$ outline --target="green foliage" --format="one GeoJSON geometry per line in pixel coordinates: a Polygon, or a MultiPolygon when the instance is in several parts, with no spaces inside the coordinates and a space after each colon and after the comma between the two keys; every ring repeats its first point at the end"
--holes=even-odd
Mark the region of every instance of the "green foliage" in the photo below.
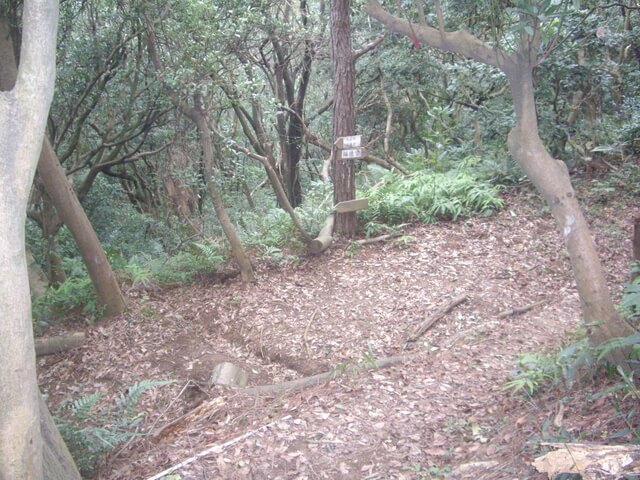
{"type": "Polygon", "coordinates": [[[32,306],[33,318],[36,327],[43,328],[58,318],[63,317],[72,313],[80,313],[87,317],[89,321],[93,321],[101,316],[103,312],[102,308],[98,307],[95,292],[91,280],[88,276],[72,276],[59,286],[50,288],[45,294],[35,299],[32,306]]]}
{"type": "MultiPolygon", "coordinates": [[[[632,361],[640,357],[640,332],[625,337],[612,339],[594,348],[590,346],[586,338],[573,343],[556,354],[547,354],[533,353],[521,355],[517,363],[517,369],[510,380],[505,383],[505,389],[515,392],[523,392],[532,395],[545,386],[557,384],[561,379],[569,389],[582,373],[586,375],[593,374],[594,369],[605,364],[606,357],[614,350],[630,348],[632,361]]],[[[618,366],[617,368],[619,375],[622,370],[618,366]]],[[[624,382],[625,377],[620,375],[624,382]]]]}
{"type": "Polygon", "coordinates": [[[137,405],[143,393],[148,390],[171,383],[167,381],[143,380],[128,388],[126,393],[119,396],[113,406],[103,409],[96,408],[104,394],[98,392],[84,396],[70,402],[56,418],[56,424],[78,467],[83,475],[92,475],[96,462],[102,454],[113,449],[125,441],[136,435],[143,435],[138,431],[145,415],[137,411],[137,405]]]}
{"type": "MultiPolygon", "coordinates": [[[[295,228],[288,213],[279,208],[259,208],[254,211],[244,212],[240,226],[240,233],[245,244],[256,248],[264,253],[274,248],[281,249],[286,246],[295,247],[297,242],[301,247],[299,233],[295,228]]],[[[295,209],[296,214],[306,231],[312,235],[320,230],[331,209],[331,193],[330,186],[322,182],[316,182],[311,185],[302,205],[295,209]]]]}
{"type": "Polygon", "coordinates": [[[454,220],[462,216],[469,216],[475,213],[489,215],[502,207],[503,202],[498,195],[498,188],[481,181],[467,172],[453,171],[446,173],[431,173],[424,171],[413,173],[406,178],[390,172],[383,180],[363,194],[369,199],[369,208],[360,214],[365,221],[381,221],[392,224],[415,220],[419,220],[428,223],[439,219],[454,220]]]}
{"type": "Polygon", "coordinates": [[[573,343],[556,354],[550,354],[530,353],[521,355],[516,363],[517,367],[510,380],[505,383],[504,388],[515,393],[520,392],[532,395],[547,385],[554,385],[563,379],[567,386],[571,386],[578,378],[580,372],[591,367],[594,362],[594,354],[588,344],[587,338],[573,343]]]}

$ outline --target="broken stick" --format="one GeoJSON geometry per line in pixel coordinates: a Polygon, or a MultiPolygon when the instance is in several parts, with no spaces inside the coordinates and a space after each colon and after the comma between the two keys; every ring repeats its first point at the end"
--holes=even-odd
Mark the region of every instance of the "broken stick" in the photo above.
{"type": "Polygon", "coordinates": [[[441,319],[457,306],[467,301],[468,297],[465,293],[453,299],[449,303],[435,311],[430,317],[421,324],[416,329],[405,341],[405,350],[409,344],[415,342],[429,330],[435,323],[441,319]]]}
{"type": "Polygon", "coordinates": [[[543,300],[524,307],[518,308],[514,308],[510,310],[502,312],[498,315],[498,318],[502,319],[510,316],[514,316],[522,314],[527,312],[533,309],[546,303],[546,300],[543,300]]]}

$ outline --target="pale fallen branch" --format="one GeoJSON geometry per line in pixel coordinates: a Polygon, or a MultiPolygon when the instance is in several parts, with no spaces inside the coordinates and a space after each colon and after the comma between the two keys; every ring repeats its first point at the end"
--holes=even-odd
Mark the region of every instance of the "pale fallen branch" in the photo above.
{"type": "Polygon", "coordinates": [[[202,403],[188,412],[157,429],[151,433],[151,437],[155,439],[161,438],[168,432],[183,423],[189,423],[189,419],[194,419],[201,418],[206,415],[210,417],[221,408],[225,405],[225,400],[221,397],[216,397],[211,400],[202,403]]]}
{"type": "Polygon", "coordinates": [[[547,473],[549,480],[562,473],[573,473],[580,474],[584,480],[594,480],[604,478],[626,478],[640,473],[640,445],[611,445],[564,443],[542,443],[541,445],[549,446],[557,450],[548,453],[535,459],[532,464],[540,473],[547,473]]]}
{"type": "Polygon", "coordinates": [[[506,318],[512,316],[520,315],[546,303],[546,300],[543,300],[524,307],[518,308],[514,308],[510,310],[502,312],[498,315],[499,319],[506,318]]]}
{"type": "Polygon", "coordinates": [[[352,243],[356,244],[361,246],[385,241],[402,236],[402,232],[395,232],[393,233],[387,234],[372,238],[368,239],[355,240],[352,243]]]}
{"type": "MultiPolygon", "coordinates": [[[[237,392],[251,395],[272,394],[277,394],[287,392],[289,393],[309,387],[318,385],[334,379],[351,370],[347,368],[341,368],[339,367],[327,372],[276,384],[263,385],[250,387],[237,392]]],[[[382,369],[414,358],[420,355],[420,353],[410,354],[397,356],[387,357],[377,360],[369,368],[365,368],[366,371],[373,369],[382,369]]]]}
{"type": "Polygon", "coordinates": [[[239,442],[271,427],[279,422],[286,421],[292,417],[288,415],[278,420],[276,420],[257,429],[248,432],[224,443],[214,445],[201,452],[196,455],[189,458],[180,463],[165,470],[147,479],[148,480],[158,480],[169,474],[177,471],[201,458],[205,457],[213,453],[219,454],[227,447],[239,442]]]}
{"type": "Polygon", "coordinates": [[[35,341],[35,346],[36,356],[43,356],[61,352],[81,346],[86,340],[85,334],[81,332],[77,332],[71,334],[59,336],[36,338],[35,341]]]}
{"type": "Polygon", "coordinates": [[[454,308],[468,300],[468,296],[464,294],[453,299],[445,305],[434,312],[429,318],[419,325],[411,335],[405,340],[405,350],[409,344],[417,341],[421,337],[438,321],[451,312],[454,308]]]}
{"type": "Polygon", "coordinates": [[[318,312],[317,308],[310,317],[309,321],[308,321],[304,331],[303,338],[303,342],[307,356],[308,357],[312,356],[311,355],[310,350],[308,342],[308,334],[309,328],[316,316],[318,312]]]}

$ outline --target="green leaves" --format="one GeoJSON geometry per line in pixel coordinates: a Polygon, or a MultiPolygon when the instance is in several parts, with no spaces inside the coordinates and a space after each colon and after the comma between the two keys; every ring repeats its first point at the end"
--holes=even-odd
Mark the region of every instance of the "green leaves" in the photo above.
{"type": "Polygon", "coordinates": [[[387,222],[393,224],[416,219],[427,223],[441,219],[454,221],[463,216],[469,216],[475,213],[489,215],[502,207],[503,203],[498,194],[498,189],[465,172],[452,171],[444,174],[421,171],[406,177],[402,177],[395,174],[388,174],[382,182],[365,193],[369,200],[369,209],[360,214],[367,220],[387,222]]]}

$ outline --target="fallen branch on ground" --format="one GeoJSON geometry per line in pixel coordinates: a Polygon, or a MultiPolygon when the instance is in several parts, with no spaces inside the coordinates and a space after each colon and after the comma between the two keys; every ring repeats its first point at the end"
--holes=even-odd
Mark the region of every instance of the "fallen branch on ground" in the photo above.
{"type": "MultiPolygon", "coordinates": [[[[338,377],[350,369],[338,367],[330,371],[277,384],[263,385],[251,387],[241,390],[237,392],[251,395],[274,394],[297,391],[311,386],[315,386],[338,377]]],[[[393,365],[412,359],[420,355],[419,353],[387,357],[375,361],[373,365],[369,368],[365,368],[365,370],[378,369],[386,368],[393,365]]]]}
{"type": "Polygon", "coordinates": [[[457,306],[467,301],[468,297],[465,293],[453,299],[449,303],[435,311],[428,319],[418,326],[414,332],[405,340],[405,349],[407,349],[408,344],[415,342],[427,332],[435,323],[441,319],[457,306]]]}
{"type": "Polygon", "coordinates": [[[158,480],[171,473],[175,472],[199,459],[214,453],[221,453],[225,448],[241,441],[276,424],[276,423],[290,419],[290,414],[278,420],[274,421],[259,428],[246,433],[224,443],[214,445],[201,452],[196,455],[189,458],[180,463],[153,476],[148,478],[147,480],[158,480]]]}
{"type": "Polygon", "coordinates": [[[318,309],[316,309],[311,316],[306,326],[303,336],[303,342],[307,356],[308,357],[312,356],[311,355],[310,350],[308,343],[308,331],[311,324],[315,318],[318,312],[318,309]]]}
{"type": "Polygon", "coordinates": [[[402,236],[402,232],[395,232],[393,233],[387,234],[372,238],[368,239],[356,240],[351,243],[353,243],[361,246],[364,245],[380,242],[388,240],[402,236]]]}
{"type": "Polygon", "coordinates": [[[312,254],[318,254],[322,252],[328,248],[331,244],[333,240],[332,236],[334,225],[334,214],[330,214],[325,221],[325,223],[317,237],[311,241],[309,245],[309,249],[312,254]]]}
{"type": "Polygon", "coordinates": [[[543,300],[524,307],[519,308],[515,308],[507,311],[501,312],[498,316],[500,319],[525,313],[533,309],[546,303],[546,300],[543,300]]]}
{"type": "Polygon", "coordinates": [[[86,341],[86,337],[84,333],[80,332],[59,336],[36,338],[35,341],[35,346],[36,356],[43,356],[61,352],[79,347],[81,345],[86,341]]]}

